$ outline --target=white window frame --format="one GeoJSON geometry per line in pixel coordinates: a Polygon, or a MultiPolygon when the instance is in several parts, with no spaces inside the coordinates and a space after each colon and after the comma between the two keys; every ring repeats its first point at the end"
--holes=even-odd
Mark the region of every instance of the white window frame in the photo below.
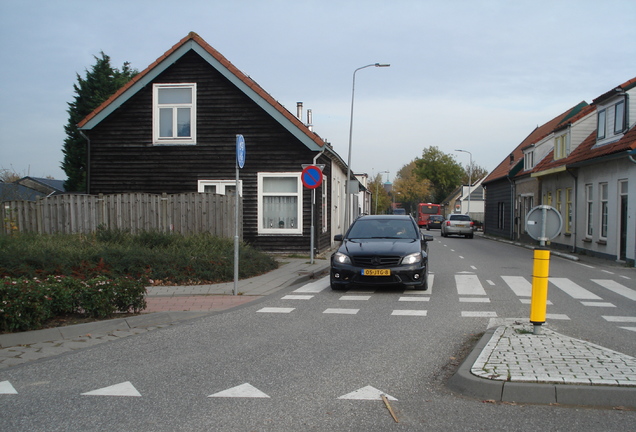
{"type": "Polygon", "coordinates": [[[609,190],[608,183],[599,183],[599,239],[605,240],[607,239],[609,210],[608,200],[608,196],[609,190]]]}
{"type": "Polygon", "coordinates": [[[554,160],[562,159],[568,156],[568,134],[566,133],[555,138],[554,156],[554,160]]]}
{"type": "Polygon", "coordinates": [[[590,239],[593,235],[593,184],[585,184],[586,215],[586,237],[590,239]]]}
{"type": "MultiPolygon", "coordinates": [[[[226,195],[226,188],[229,186],[236,186],[236,180],[198,180],[198,193],[205,193],[205,186],[216,186],[216,194],[221,195],[226,195]]],[[[239,196],[243,197],[242,185],[243,181],[239,179],[239,187],[238,185],[239,196]]]]}
{"type": "Polygon", "coordinates": [[[531,170],[534,166],[534,152],[533,150],[525,153],[524,158],[524,170],[531,170]]]}
{"type": "Polygon", "coordinates": [[[258,235],[302,235],[303,225],[302,221],[303,211],[303,187],[301,177],[301,172],[258,172],[258,200],[257,211],[258,235]],[[296,226],[292,228],[279,228],[274,226],[268,227],[263,225],[264,209],[263,199],[268,196],[282,196],[297,197],[297,205],[296,226]],[[263,193],[265,179],[272,178],[283,178],[281,177],[296,178],[297,185],[296,192],[292,193],[263,193]]]}
{"type": "Polygon", "coordinates": [[[185,145],[191,145],[196,144],[196,121],[197,117],[196,113],[197,87],[196,83],[169,83],[163,84],[155,83],[153,86],[153,145],[172,145],[176,144],[185,145]],[[173,134],[177,134],[177,119],[176,110],[179,108],[190,108],[190,137],[181,137],[173,135],[173,137],[160,137],[160,108],[173,108],[173,134]],[[179,88],[189,88],[192,92],[192,102],[185,104],[159,104],[159,91],[162,89],[176,89],[179,88]]]}
{"type": "Polygon", "coordinates": [[[571,187],[566,189],[565,196],[565,219],[564,217],[565,225],[565,233],[571,234],[572,230],[573,214],[573,203],[572,199],[573,195],[573,191],[571,187]]]}

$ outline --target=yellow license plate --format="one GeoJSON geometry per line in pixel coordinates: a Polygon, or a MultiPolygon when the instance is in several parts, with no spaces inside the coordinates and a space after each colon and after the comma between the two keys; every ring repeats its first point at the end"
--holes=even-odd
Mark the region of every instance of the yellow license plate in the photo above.
{"type": "Polygon", "coordinates": [[[456,227],[461,228],[463,228],[467,226],[464,224],[457,224],[456,227]]]}
{"type": "Polygon", "coordinates": [[[392,274],[391,273],[390,269],[363,269],[362,271],[362,275],[365,276],[389,276],[392,274]]]}

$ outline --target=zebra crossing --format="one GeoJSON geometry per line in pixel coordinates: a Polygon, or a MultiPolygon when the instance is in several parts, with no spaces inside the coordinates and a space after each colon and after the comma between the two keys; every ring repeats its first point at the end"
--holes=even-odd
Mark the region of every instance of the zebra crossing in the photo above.
{"type": "MultiPolygon", "coordinates": [[[[549,280],[551,290],[556,289],[585,307],[600,309],[605,307],[609,311],[617,305],[601,297],[603,291],[611,292],[630,301],[636,301],[636,290],[612,279],[591,279],[590,283],[594,288],[581,286],[568,278],[552,277],[549,280]]],[[[478,275],[468,272],[461,272],[454,275],[455,289],[459,303],[466,306],[471,305],[479,310],[462,310],[459,315],[463,318],[498,318],[497,312],[489,309],[491,299],[486,289],[491,289],[498,284],[491,279],[486,279],[486,287],[482,283],[478,275]]],[[[390,316],[417,317],[428,317],[428,310],[421,307],[427,305],[435,295],[435,274],[429,274],[429,291],[407,291],[398,297],[399,304],[418,306],[410,308],[391,309],[390,316]]],[[[338,299],[343,307],[330,307],[323,310],[322,314],[356,315],[361,311],[365,302],[369,302],[373,297],[375,289],[355,290],[342,293],[338,299]]],[[[522,304],[530,304],[532,289],[532,281],[523,276],[515,276],[501,275],[502,286],[507,287],[522,304]]],[[[309,283],[282,297],[281,301],[290,302],[311,300],[329,287],[329,277],[309,283]]],[[[602,313],[602,317],[605,321],[618,324],[622,330],[636,331],[636,316],[625,316],[602,313]]],[[[272,313],[291,314],[298,308],[293,305],[289,307],[264,307],[258,310],[259,313],[272,313]]],[[[545,315],[548,320],[571,320],[567,314],[549,313],[545,315]]],[[[553,302],[549,299],[547,305],[554,306],[553,302]]]]}

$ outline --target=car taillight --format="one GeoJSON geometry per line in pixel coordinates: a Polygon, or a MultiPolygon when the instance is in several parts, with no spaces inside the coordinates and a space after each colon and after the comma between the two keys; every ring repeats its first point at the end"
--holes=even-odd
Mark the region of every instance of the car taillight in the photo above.
{"type": "Polygon", "coordinates": [[[446,221],[446,225],[449,226],[451,225],[450,221],[446,221]]]}
{"type": "Polygon", "coordinates": [[[472,220],[470,223],[471,228],[473,225],[474,227],[474,223],[472,220]]]}

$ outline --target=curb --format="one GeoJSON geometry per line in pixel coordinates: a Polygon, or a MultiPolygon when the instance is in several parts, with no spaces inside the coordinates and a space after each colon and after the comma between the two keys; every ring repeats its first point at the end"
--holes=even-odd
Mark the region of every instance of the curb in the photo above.
{"type": "Polygon", "coordinates": [[[636,388],[608,386],[526,383],[518,383],[507,381],[500,381],[477,377],[471,373],[471,368],[492,337],[496,328],[492,328],[487,331],[463,362],[455,373],[447,382],[447,386],[450,390],[472,398],[498,402],[544,404],[575,405],[597,407],[617,407],[636,408],[636,388]]]}

